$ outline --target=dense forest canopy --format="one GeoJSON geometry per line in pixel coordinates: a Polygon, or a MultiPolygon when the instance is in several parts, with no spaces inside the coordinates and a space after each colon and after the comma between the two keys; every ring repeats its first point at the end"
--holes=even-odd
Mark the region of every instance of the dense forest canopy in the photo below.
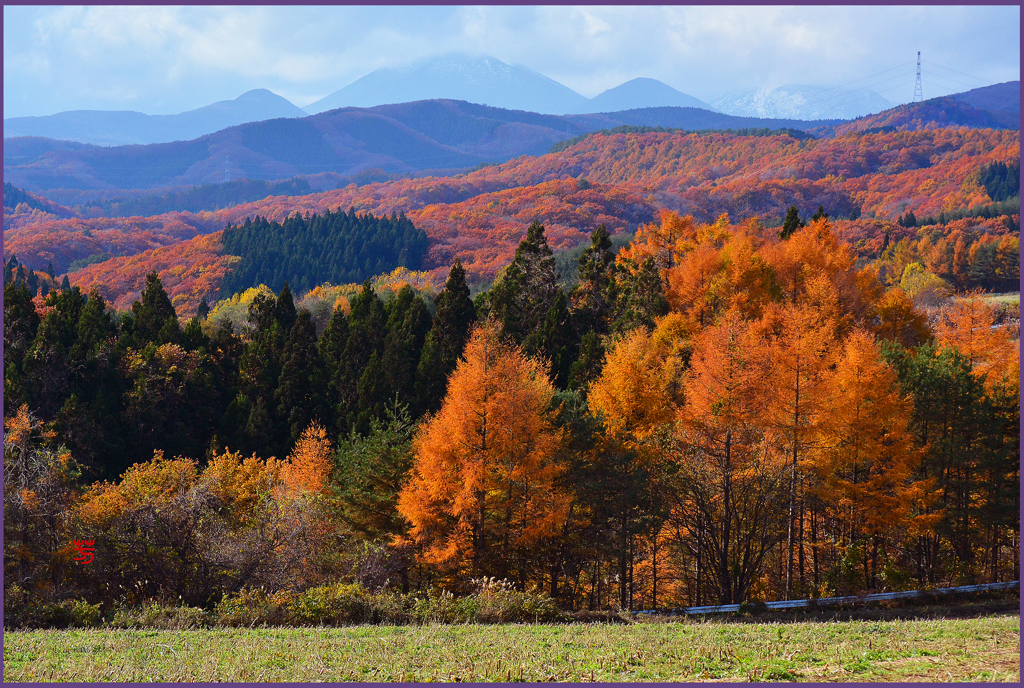
{"type": "MultiPolygon", "coordinates": [[[[256,589],[292,591],[339,579],[415,592],[438,585],[461,593],[482,576],[505,578],[519,590],[543,591],[565,608],[640,608],[852,593],[1019,577],[1019,312],[972,294],[949,297],[983,255],[1007,271],[1018,234],[989,235],[970,256],[963,231],[951,246],[940,236],[890,241],[874,264],[863,262],[824,210],[809,218],[797,212],[791,232],[723,215],[710,224],[671,212],[642,227],[616,255],[607,227],[598,226],[577,259],[577,284],[563,289],[544,225],[533,222],[490,288],[471,301],[466,269],[456,260],[436,297],[399,283],[382,298],[371,282],[330,302],[326,317],[298,305],[291,284],[251,289],[234,307],[239,321],[199,314],[181,322],[159,275],[151,272],[129,312],[111,312],[101,294],[65,284],[33,299],[16,264],[5,287],[5,562],[12,599],[51,601],[78,597],[105,605],[172,599],[209,607],[256,589]],[[54,544],[84,537],[97,541],[97,567],[74,567],[54,544]],[[147,581],[129,592],[111,592],[133,580],[147,581]]],[[[264,223],[267,254],[338,222],[370,222],[353,212],[264,223]]],[[[395,216],[377,226],[412,226],[395,216]]]]}

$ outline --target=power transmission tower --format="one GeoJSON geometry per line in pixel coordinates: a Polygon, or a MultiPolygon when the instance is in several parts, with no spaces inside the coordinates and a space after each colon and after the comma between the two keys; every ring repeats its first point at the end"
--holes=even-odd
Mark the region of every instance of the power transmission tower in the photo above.
{"type": "Polygon", "coordinates": [[[229,156],[225,156],[224,182],[229,182],[229,156]]]}
{"type": "Polygon", "coordinates": [[[923,93],[921,75],[921,54],[919,50],[917,53],[917,61],[916,78],[913,102],[923,102],[923,93]]]}

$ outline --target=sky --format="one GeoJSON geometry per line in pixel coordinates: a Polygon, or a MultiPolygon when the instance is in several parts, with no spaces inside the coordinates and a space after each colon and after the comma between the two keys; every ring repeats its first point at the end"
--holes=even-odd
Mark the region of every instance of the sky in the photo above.
{"type": "Polygon", "coordinates": [[[74,7],[4,6],[4,117],[47,115],[76,109],[133,110],[151,114],[171,114],[234,98],[251,89],[266,88],[303,107],[379,68],[400,66],[422,57],[453,52],[485,55],[533,69],[589,97],[637,77],[650,77],[709,103],[729,91],[792,85],[871,88],[895,104],[913,99],[916,52],[921,51],[923,92],[929,98],[1020,78],[1020,6],[933,6],[847,7],[723,6],[681,7],[651,6],[380,6],[74,7]]]}

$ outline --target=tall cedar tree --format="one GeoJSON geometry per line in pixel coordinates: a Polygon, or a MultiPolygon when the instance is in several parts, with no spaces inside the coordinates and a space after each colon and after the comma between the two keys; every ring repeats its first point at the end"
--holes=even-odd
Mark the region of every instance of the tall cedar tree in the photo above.
{"type": "Polygon", "coordinates": [[[315,326],[308,311],[302,308],[297,316],[281,355],[281,372],[278,385],[274,393],[274,398],[277,403],[277,416],[283,425],[281,433],[289,445],[294,444],[311,423],[320,422],[331,414],[326,402],[323,384],[323,365],[317,346],[315,326]]]}
{"type": "MultiPolygon", "coordinates": [[[[337,414],[346,420],[346,430],[363,417],[368,429],[369,410],[387,402],[387,392],[383,382],[366,376],[365,371],[373,355],[377,355],[377,366],[387,332],[387,317],[383,303],[373,289],[370,282],[365,281],[358,295],[352,301],[348,320],[348,337],[332,381],[338,401],[337,414]],[[364,395],[360,396],[360,386],[362,386],[364,395]]],[[[381,375],[382,369],[375,374],[381,375]]]]}
{"type": "Polygon", "coordinates": [[[455,369],[465,347],[470,328],[476,319],[475,307],[470,299],[465,270],[457,258],[450,271],[444,288],[435,298],[436,309],[431,329],[426,338],[416,373],[417,397],[422,411],[433,412],[440,408],[449,376],[455,369]]]}
{"type": "Polygon", "coordinates": [[[31,296],[23,284],[5,281],[3,306],[4,310],[4,418],[12,416],[20,405],[26,401],[23,375],[25,357],[35,338],[40,320],[31,296]]]}
{"type": "MultiPolygon", "coordinates": [[[[559,291],[555,260],[547,243],[543,226],[535,221],[527,229],[526,237],[520,242],[513,260],[500,275],[490,293],[490,316],[500,325],[500,335],[503,340],[521,344],[541,329],[559,291]]],[[[539,339],[531,340],[532,348],[526,348],[529,354],[539,353],[539,339]]]]}
{"type": "Polygon", "coordinates": [[[432,321],[426,302],[409,285],[405,285],[387,304],[387,335],[385,339],[382,361],[389,399],[399,399],[402,403],[420,406],[414,397],[415,393],[416,373],[427,335],[431,331],[432,321]]]}
{"type": "Polygon", "coordinates": [[[163,344],[177,342],[180,330],[174,308],[155,270],[148,275],[139,301],[134,302],[131,308],[134,320],[134,344],[136,348],[141,348],[147,343],[163,344]]]}

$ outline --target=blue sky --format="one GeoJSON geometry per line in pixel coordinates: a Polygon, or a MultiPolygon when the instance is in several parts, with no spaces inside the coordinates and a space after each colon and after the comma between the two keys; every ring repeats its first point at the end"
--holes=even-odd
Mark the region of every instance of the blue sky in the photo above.
{"type": "Polygon", "coordinates": [[[510,64],[523,64],[589,97],[636,77],[651,77],[708,102],[731,90],[798,84],[871,88],[895,103],[912,99],[916,51],[921,50],[925,98],[1020,78],[1020,6],[810,7],[521,6],[391,7],[4,7],[4,117],[42,115],[73,109],[135,110],[151,114],[170,114],[233,98],[252,88],[267,88],[303,107],[379,67],[397,66],[421,57],[450,52],[484,53],[510,64]]]}

